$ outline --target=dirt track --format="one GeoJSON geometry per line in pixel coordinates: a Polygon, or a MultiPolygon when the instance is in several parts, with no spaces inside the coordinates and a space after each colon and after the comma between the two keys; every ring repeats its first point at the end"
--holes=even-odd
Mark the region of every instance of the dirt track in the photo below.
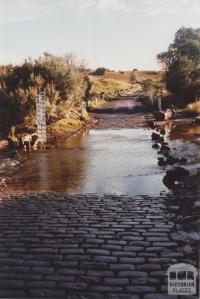
{"type": "Polygon", "coordinates": [[[154,119],[151,113],[146,112],[145,108],[138,99],[138,98],[141,93],[142,92],[138,92],[132,96],[122,97],[118,100],[107,103],[100,108],[94,110],[92,114],[98,121],[95,126],[95,129],[110,129],[131,128],[135,128],[144,127],[147,121],[154,119]]]}

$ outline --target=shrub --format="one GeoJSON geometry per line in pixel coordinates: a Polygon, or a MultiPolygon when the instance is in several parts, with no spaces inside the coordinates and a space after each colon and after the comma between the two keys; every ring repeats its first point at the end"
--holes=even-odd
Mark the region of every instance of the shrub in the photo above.
{"type": "Polygon", "coordinates": [[[102,67],[101,68],[97,68],[94,73],[94,75],[101,76],[105,75],[106,71],[107,71],[106,68],[102,67]]]}
{"type": "Polygon", "coordinates": [[[188,111],[194,113],[196,115],[200,115],[200,101],[199,101],[192,103],[187,106],[188,111]]]}
{"type": "Polygon", "coordinates": [[[41,91],[45,92],[46,96],[47,114],[47,122],[50,124],[55,121],[64,118],[69,118],[71,110],[80,110],[82,100],[86,97],[89,81],[87,74],[83,70],[83,66],[74,55],[70,54],[63,57],[59,57],[46,53],[43,56],[36,60],[29,59],[21,65],[13,66],[0,66],[0,130],[5,131],[9,126],[18,124],[35,125],[36,120],[35,113],[35,101],[37,93],[41,91]]]}

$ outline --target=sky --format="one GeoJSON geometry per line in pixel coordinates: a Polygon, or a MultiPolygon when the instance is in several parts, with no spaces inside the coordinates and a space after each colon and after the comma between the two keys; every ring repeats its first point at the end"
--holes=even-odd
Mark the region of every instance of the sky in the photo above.
{"type": "Polygon", "coordinates": [[[45,52],[49,52],[58,55],[63,55],[70,52],[77,54],[81,58],[85,58],[90,68],[104,67],[115,70],[129,70],[135,68],[142,70],[155,70],[160,68],[156,60],[156,55],[161,52],[166,50],[171,42],[173,42],[175,32],[182,26],[196,28],[200,27],[200,0],[0,0],[0,64],[17,63],[22,63],[24,59],[30,56],[36,58],[40,56],[45,52]]]}

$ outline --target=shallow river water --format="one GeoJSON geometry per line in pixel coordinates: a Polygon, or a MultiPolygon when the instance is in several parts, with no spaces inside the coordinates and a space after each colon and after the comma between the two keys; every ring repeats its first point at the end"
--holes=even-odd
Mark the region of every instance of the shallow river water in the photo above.
{"type": "MultiPolygon", "coordinates": [[[[161,182],[167,169],[157,166],[157,150],[152,149],[151,130],[141,129],[96,130],[91,130],[88,134],[74,137],[64,143],[60,147],[33,154],[25,163],[20,171],[14,175],[15,183],[9,186],[9,191],[19,192],[30,191],[53,191],[73,193],[93,193],[102,194],[106,193],[127,194],[139,194],[158,195],[163,191],[169,191],[161,182]]],[[[197,149],[195,144],[191,145],[191,136],[194,136],[194,132],[191,133],[191,127],[180,127],[169,128],[169,133],[167,138],[170,142],[178,150],[183,149],[187,152],[187,156],[191,153],[191,157],[188,168],[200,162],[196,155],[197,149]]]]}

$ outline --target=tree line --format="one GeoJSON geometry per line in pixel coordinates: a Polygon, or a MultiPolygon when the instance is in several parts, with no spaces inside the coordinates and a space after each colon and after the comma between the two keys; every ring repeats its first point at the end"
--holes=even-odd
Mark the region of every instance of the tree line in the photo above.
{"type": "Polygon", "coordinates": [[[174,94],[183,98],[187,102],[197,100],[200,96],[200,28],[195,29],[182,27],[176,32],[174,41],[169,46],[168,51],[160,53],[157,57],[158,62],[162,64],[165,71],[165,81],[167,89],[174,94]]]}

